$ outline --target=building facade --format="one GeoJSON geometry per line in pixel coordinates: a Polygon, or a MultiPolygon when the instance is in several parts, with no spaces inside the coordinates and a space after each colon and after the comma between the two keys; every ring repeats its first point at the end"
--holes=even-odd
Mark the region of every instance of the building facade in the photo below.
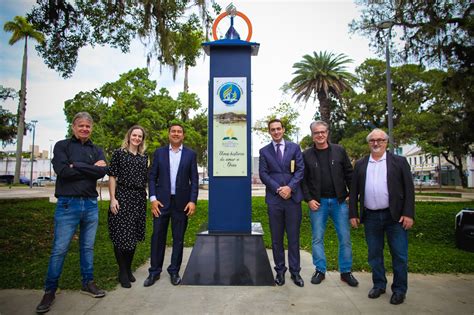
{"type": "MultiPolygon", "coordinates": [[[[410,166],[414,181],[417,183],[429,185],[460,186],[461,182],[458,171],[442,156],[435,156],[425,153],[422,149],[415,145],[402,145],[401,147],[397,148],[398,154],[406,157],[410,166]]],[[[465,171],[468,179],[468,187],[474,187],[474,158],[471,156],[466,156],[463,162],[465,171]]]]}

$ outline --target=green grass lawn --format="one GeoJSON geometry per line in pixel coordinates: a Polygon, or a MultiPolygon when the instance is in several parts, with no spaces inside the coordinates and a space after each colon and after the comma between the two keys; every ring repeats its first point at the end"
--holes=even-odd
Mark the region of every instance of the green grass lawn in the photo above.
{"type": "MultiPolygon", "coordinates": [[[[53,218],[55,205],[45,200],[18,200],[12,201],[0,200],[0,266],[0,288],[18,288],[41,289],[45,278],[53,234],[53,218]]],[[[409,248],[409,271],[419,273],[474,273],[474,253],[463,251],[456,248],[454,240],[454,217],[459,210],[467,207],[474,208],[474,203],[431,203],[421,202],[417,205],[417,215],[414,228],[410,231],[409,248]]],[[[116,286],[117,269],[111,243],[109,239],[107,227],[107,212],[108,202],[99,202],[100,210],[100,222],[96,240],[95,253],[95,277],[98,284],[102,287],[109,290],[116,286]]],[[[80,281],[78,241],[75,236],[66,259],[62,276],[60,280],[60,287],[64,289],[80,289],[80,281]]],[[[368,271],[367,250],[364,237],[363,228],[352,230],[353,254],[353,271],[368,271]]],[[[193,246],[199,227],[207,221],[207,201],[199,201],[196,215],[191,218],[185,240],[185,246],[193,246]]],[[[253,197],[253,221],[262,223],[265,234],[264,239],[267,248],[271,244],[265,203],[263,197],[253,197]]],[[[325,241],[329,270],[337,270],[337,240],[335,231],[330,220],[325,241]]],[[[138,245],[134,266],[136,268],[146,262],[149,256],[149,248],[152,225],[149,215],[147,222],[147,230],[146,241],[138,245]]],[[[303,221],[301,229],[301,248],[311,252],[311,234],[307,206],[303,204],[303,221]]],[[[390,267],[390,257],[387,250],[385,266],[390,267]]],[[[170,233],[167,241],[170,243],[170,233]]],[[[170,261],[168,256],[166,262],[170,261]]]]}

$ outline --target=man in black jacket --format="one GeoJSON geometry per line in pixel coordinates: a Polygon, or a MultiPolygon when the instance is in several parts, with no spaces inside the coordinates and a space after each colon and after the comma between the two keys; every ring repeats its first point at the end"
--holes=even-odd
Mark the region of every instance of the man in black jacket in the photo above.
{"type": "Polygon", "coordinates": [[[350,220],[353,227],[357,228],[360,222],[364,223],[365,232],[368,249],[368,259],[372,272],[373,287],[367,297],[374,299],[385,293],[387,281],[385,273],[383,253],[384,243],[384,235],[387,235],[387,240],[392,257],[393,277],[391,304],[403,304],[407,290],[408,262],[408,237],[407,230],[412,227],[415,213],[414,188],[409,164],[404,157],[394,155],[386,151],[388,139],[387,135],[383,130],[375,129],[367,136],[371,154],[356,162],[350,194],[350,220]],[[360,220],[358,208],[360,203],[360,220]]]}
{"type": "Polygon", "coordinates": [[[305,166],[305,174],[302,183],[304,198],[308,204],[312,231],[312,247],[313,263],[316,269],[310,282],[314,284],[320,284],[325,278],[325,273],[327,269],[324,247],[324,238],[328,217],[332,218],[337,234],[339,245],[338,261],[341,280],[354,287],[358,285],[358,282],[351,273],[352,263],[352,254],[348,208],[346,202],[351,181],[353,169],[346,152],[340,145],[328,143],[329,129],[328,124],[322,121],[315,121],[310,126],[314,146],[306,150],[303,154],[305,166]]]}
{"type": "Polygon", "coordinates": [[[80,112],[74,116],[72,124],[73,137],[69,139],[62,140],[56,143],[52,163],[57,176],[57,180],[55,188],[55,194],[57,201],[54,219],[54,237],[45,286],[45,294],[36,309],[37,314],[48,312],[54,300],[64,261],[72,238],[78,226],[80,226],[79,244],[80,248],[80,267],[82,278],[82,286],[81,293],[97,298],[105,296],[105,292],[97,287],[93,280],[93,256],[95,237],[98,224],[98,209],[96,185],[97,180],[105,175],[107,170],[104,153],[90,141],[93,121],[91,116],[85,112],[80,112]]]}

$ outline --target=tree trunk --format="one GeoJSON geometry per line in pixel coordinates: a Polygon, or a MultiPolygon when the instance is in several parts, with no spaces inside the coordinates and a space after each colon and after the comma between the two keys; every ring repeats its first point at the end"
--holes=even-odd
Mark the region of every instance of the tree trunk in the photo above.
{"type": "Polygon", "coordinates": [[[453,154],[453,160],[449,160],[449,155],[444,152],[442,152],[442,154],[447,162],[454,166],[454,167],[458,172],[461,182],[461,184],[463,188],[468,188],[467,177],[464,171],[463,162],[463,158],[462,156],[458,156],[453,154]]]}
{"type": "MultiPolygon", "coordinates": [[[[188,93],[189,89],[188,80],[188,72],[189,68],[188,65],[185,64],[184,81],[184,92],[187,93],[188,93]]],[[[184,108],[182,109],[181,110],[181,120],[184,122],[188,121],[189,115],[189,109],[184,108]]]]}
{"type": "Polygon", "coordinates": [[[17,143],[16,154],[16,161],[14,179],[14,184],[19,184],[19,179],[21,167],[22,153],[23,141],[23,137],[25,129],[25,123],[26,101],[26,92],[27,70],[27,48],[28,36],[25,36],[25,40],[23,60],[22,68],[20,98],[19,102],[18,115],[17,143]]]}
{"type": "Polygon", "coordinates": [[[330,122],[330,102],[325,92],[324,91],[320,91],[319,93],[318,91],[319,108],[321,117],[321,120],[325,122],[329,125],[331,125],[330,122]]]}
{"type": "Polygon", "coordinates": [[[463,188],[467,188],[468,186],[468,182],[467,177],[464,171],[462,157],[456,157],[457,161],[458,161],[458,165],[457,167],[455,166],[459,174],[460,180],[461,180],[461,184],[463,188]]]}
{"type": "Polygon", "coordinates": [[[185,64],[184,81],[184,92],[186,92],[186,94],[189,90],[188,76],[188,72],[189,68],[187,64],[185,64]]]}

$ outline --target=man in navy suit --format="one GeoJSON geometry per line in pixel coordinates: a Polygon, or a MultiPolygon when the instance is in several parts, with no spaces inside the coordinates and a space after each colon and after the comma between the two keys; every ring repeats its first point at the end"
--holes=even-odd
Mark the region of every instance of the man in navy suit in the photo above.
{"type": "Polygon", "coordinates": [[[265,199],[267,204],[272,242],[272,249],[276,273],[275,283],[280,286],[285,283],[285,273],[287,269],[285,265],[285,257],[283,239],[286,230],[288,242],[288,262],[291,278],[298,287],[304,287],[304,282],[300,275],[300,248],[299,243],[302,215],[301,202],[304,196],[300,185],[304,172],[304,164],[300,147],[296,144],[283,139],[285,130],[280,119],[273,119],[268,124],[268,129],[272,139],[271,143],[260,149],[259,168],[259,175],[261,180],[266,186],[266,195],[265,199]]]}
{"type": "Polygon", "coordinates": [[[173,124],[169,127],[169,145],[160,148],[155,151],[149,181],[149,190],[153,220],[153,232],[151,240],[151,264],[148,277],[144,283],[145,287],[151,286],[160,278],[165,252],[168,226],[171,218],[171,224],[173,243],[171,262],[167,269],[172,284],[177,285],[181,283],[179,272],[182,261],[184,238],[189,216],[194,215],[198,194],[198,182],[197,159],[196,153],[182,144],[185,136],[183,125],[173,124]]]}
{"type": "Polygon", "coordinates": [[[384,130],[374,129],[367,137],[371,153],[356,162],[350,193],[350,222],[355,229],[360,223],[364,223],[365,232],[368,249],[368,259],[372,272],[373,287],[367,297],[374,299],[385,293],[387,282],[385,274],[383,251],[384,245],[384,235],[386,235],[392,258],[393,277],[391,304],[403,304],[407,290],[408,260],[408,237],[407,230],[413,226],[415,211],[414,187],[410,167],[405,157],[399,156],[386,152],[388,137],[384,130]],[[360,204],[360,218],[358,212],[360,204]]]}

